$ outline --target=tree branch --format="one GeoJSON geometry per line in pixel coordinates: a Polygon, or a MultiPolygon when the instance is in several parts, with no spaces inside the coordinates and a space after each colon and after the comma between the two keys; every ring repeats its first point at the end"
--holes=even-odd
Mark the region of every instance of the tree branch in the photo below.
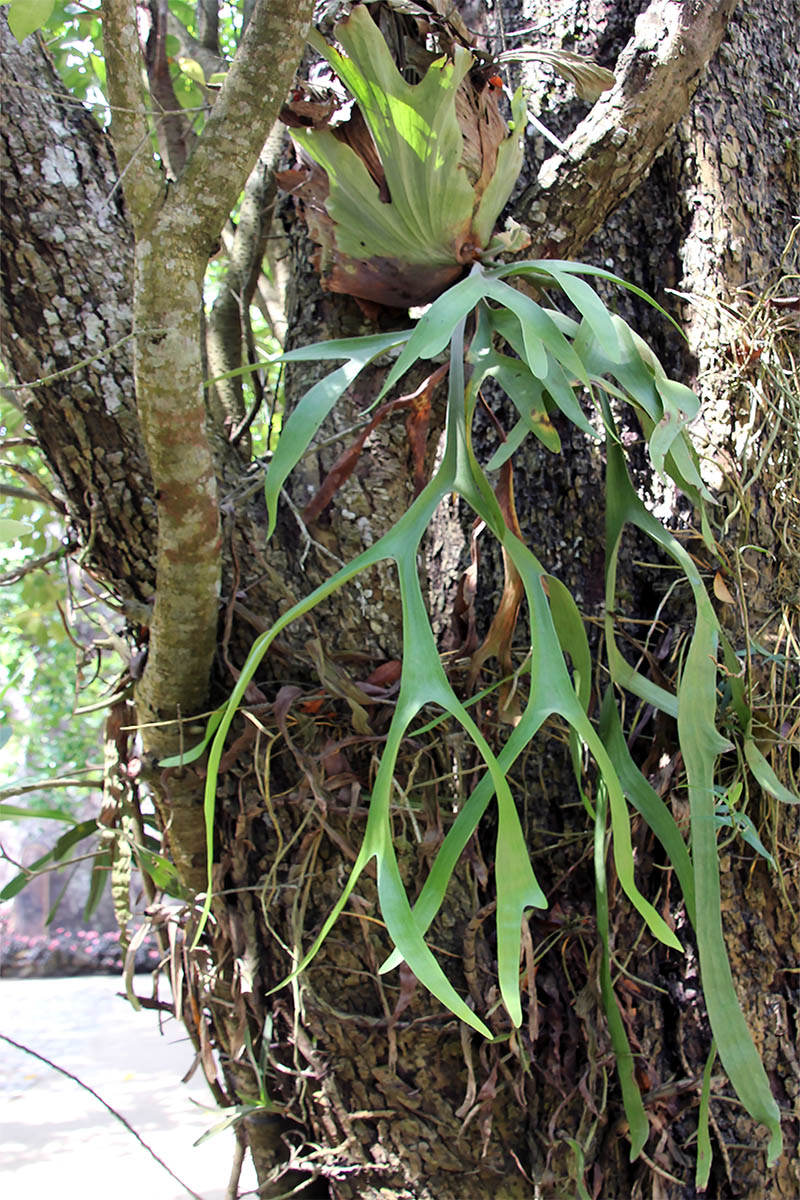
{"type": "Polygon", "coordinates": [[[177,178],[184,167],[190,148],[196,140],[196,135],[176,96],[172,81],[166,48],[167,30],[167,0],[150,0],[149,11],[152,24],[146,42],[145,57],[152,103],[160,111],[156,129],[162,160],[167,164],[173,178],[177,178]]]}
{"type": "Polygon", "coordinates": [[[289,90],[303,50],[314,7],[313,0],[259,0],[222,89],[180,180],[164,207],[179,206],[187,197],[191,197],[194,211],[192,222],[198,234],[206,239],[210,252],[217,240],[245,180],[250,174],[289,90]],[[253,96],[260,98],[254,120],[253,96]]]}
{"type": "Polygon", "coordinates": [[[572,258],[608,216],[645,178],[668,138],[685,113],[706,66],[719,45],[737,0],[654,0],[636,22],[634,35],[622,52],[615,70],[618,82],[594,107],[565,143],[566,155],[556,154],[543,163],[536,182],[516,204],[517,216],[527,224],[533,237],[532,257],[572,258]]]}
{"type": "MultiPolygon", "coordinates": [[[[246,315],[254,293],[270,229],[276,191],[274,171],[283,141],[283,126],[277,121],[245,186],[235,234],[229,252],[229,264],[208,321],[207,350],[210,377],[219,377],[234,371],[242,365],[243,342],[247,327],[246,315]]],[[[242,423],[245,413],[241,375],[219,380],[214,385],[222,413],[229,423],[229,429],[242,423]]]]}
{"type": "Polygon", "coordinates": [[[163,193],[164,185],[161,173],[153,159],[150,144],[150,134],[146,114],[148,108],[142,73],[142,60],[137,30],[135,5],[129,0],[102,0],[104,50],[109,96],[113,109],[111,133],[126,199],[135,230],[144,222],[163,193]]]}
{"type": "Polygon", "coordinates": [[[218,0],[199,0],[197,7],[197,15],[199,42],[207,52],[219,55],[219,23],[218,0]]]}
{"type": "Polygon", "coordinates": [[[0,496],[36,502],[41,502],[42,498],[39,493],[30,488],[14,486],[15,485],[0,484],[0,496]]]}
{"type": "Polygon", "coordinates": [[[71,541],[40,557],[23,561],[15,568],[0,575],[0,586],[6,586],[16,583],[25,576],[35,571],[43,568],[58,560],[62,559],[73,552],[79,547],[76,541],[71,541]]]}
{"type": "Polygon", "coordinates": [[[227,64],[225,58],[220,55],[218,48],[213,50],[207,47],[204,42],[193,37],[177,17],[168,8],[166,19],[167,33],[178,39],[180,55],[194,60],[199,63],[207,79],[213,74],[225,70],[227,64]]]}
{"type": "Polygon", "coordinates": [[[174,719],[180,710],[187,716],[200,708],[205,698],[215,646],[220,572],[220,531],[215,471],[207,434],[200,341],[200,311],[205,260],[183,231],[157,221],[146,240],[137,246],[134,321],[141,334],[136,338],[134,361],[137,401],[142,431],[156,492],[159,534],[156,564],[157,583],[147,667],[136,695],[141,721],[174,719]]]}
{"type": "MultiPolygon", "coordinates": [[[[220,526],[214,465],[206,430],[198,315],[201,310],[203,275],[208,257],[269,133],[294,75],[311,18],[312,0],[260,0],[221,92],[181,176],[136,244],[135,327],[142,332],[135,342],[136,391],[141,424],[157,495],[159,530],[156,591],[147,665],[135,695],[140,722],[149,726],[147,742],[157,756],[172,752],[179,726],[160,726],[158,722],[197,712],[205,699],[215,647],[221,564],[220,526]],[[260,97],[257,119],[253,120],[253,96],[260,97]]],[[[108,0],[110,7],[124,0],[108,0]]]]}

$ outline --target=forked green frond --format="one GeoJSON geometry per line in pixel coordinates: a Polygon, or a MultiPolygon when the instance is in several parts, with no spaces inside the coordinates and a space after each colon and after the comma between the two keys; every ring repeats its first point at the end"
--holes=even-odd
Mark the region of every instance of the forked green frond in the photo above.
{"type": "MultiPolygon", "coordinates": [[[[719,1055],[744,1106],[771,1131],[770,1158],[780,1147],[779,1114],[736,998],[722,935],[714,805],[714,773],[717,756],[730,746],[715,727],[717,650],[731,656],[697,568],[684,547],[647,511],[630,482],[608,397],[627,400],[639,416],[655,466],[702,503],[704,489],[685,427],[697,404],[689,390],[671,382],[651,352],[620,318],[610,313],[581,275],[615,276],[577,264],[533,262],[486,269],[480,266],[433,303],[412,331],[295,350],[288,358],[345,358],[347,364],[308,390],[287,422],[266,479],[271,529],[274,525],[281,486],[336,400],[364,366],[391,347],[403,347],[380,393],[384,397],[417,361],[438,357],[449,343],[450,358],[445,449],[440,465],[427,486],[387,533],[286,613],[254,643],[211,743],[205,798],[209,885],[196,941],[210,910],[215,798],[220,759],[228,731],[260,662],[280,632],[367,568],[388,559],[397,573],[403,616],[404,649],[400,689],[371,795],[365,837],[342,895],[291,977],[309,965],[341,912],[367,863],[376,859],[380,907],[394,950],[380,970],[388,971],[404,960],[420,981],[452,1013],[488,1038],[491,1031],[451,984],[424,937],[443,902],[460,855],[493,799],[497,803],[496,934],[499,987],[512,1025],[522,1021],[519,979],[521,924],[528,909],[547,906],[533,870],[509,779],[511,768],[550,716],[560,717],[569,727],[574,768],[580,784],[585,752],[597,772],[594,814],[597,911],[601,951],[600,982],[635,1158],[649,1136],[647,1119],[634,1077],[632,1055],[613,990],[605,858],[609,845],[620,886],[653,935],[675,951],[682,949],[674,931],[636,886],[628,801],[657,835],[675,870],[697,938],[707,1006],[719,1055]],[[607,475],[606,650],[611,682],[676,717],[688,779],[692,817],[691,854],[670,812],[632,762],[610,687],[605,694],[597,728],[588,715],[593,661],[580,613],[569,593],[507,525],[489,479],[473,453],[471,431],[480,385],[490,376],[508,394],[520,418],[511,436],[515,447],[531,432],[557,453],[558,438],[547,432],[550,412],[557,407],[578,429],[598,437],[580,399],[595,405],[606,434],[607,475]],[[501,545],[520,577],[527,603],[530,679],[524,707],[505,744],[494,751],[447,677],[438,654],[418,577],[417,558],[422,538],[442,498],[453,493],[462,497],[501,545]],[[398,753],[413,721],[427,705],[456,720],[476,748],[486,769],[452,822],[413,907],[403,884],[392,839],[391,804],[398,753]],[[688,583],[695,601],[695,626],[676,692],[661,687],[628,664],[615,643],[616,565],[625,525],[633,523],[672,557],[688,583]],[[516,269],[573,304],[579,319],[529,299],[504,282],[516,269]],[[474,313],[474,333],[467,351],[464,330],[469,313],[474,313]]],[[[773,794],[792,801],[755,745],[743,693],[734,686],[733,698],[752,772],[773,794]]]]}

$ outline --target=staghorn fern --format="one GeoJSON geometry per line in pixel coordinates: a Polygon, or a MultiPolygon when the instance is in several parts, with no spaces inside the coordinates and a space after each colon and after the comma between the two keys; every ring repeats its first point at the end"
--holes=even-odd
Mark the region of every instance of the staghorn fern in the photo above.
{"type": "MultiPolygon", "coordinates": [[[[705,541],[714,546],[703,505],[709,499],[686,428],[700,403],[688,387],[669,379],[654,354],[622,319],[610,313],[584,277],[591,275],[644,294],[603,269],[568,262],[532,261],[489,267],[482,252],[519,169],[521,151],[516,136],[496,143],[495,175],[478,190],[466,175],[455,100],[474,62],[462,47],[430,63],[419,85],[403,81],[366,9],[358,6],[336,30],[348,59],[314,35],[312,41],[354,94],[370,132],[372,172],[349,143],[325,128],[295,135],[324,173],[325,186],[304,197],[317,213],[328,287],[399,306],[438,296],[411,330],[311,345],[282,355],[280,361],[344,361],[304,395],[286,422],[265,480],[270,534],[274,531],[281,488],[336,402],[363,369],[391,348],[400,351],[377,400],[381,401],[416,363],[450,351],[445,452],[437,471],[407,511],[384,536],[284,614],[253,646],[228,703],[213,718],[203,742],[180,761],[192,761],[211,743],[205,797],[208,887],[195,945],[211,910],[215,788],[225,738],[259,664],[280,632],[368,567],[387,559],[396,566],[402,604],[404,649],[400,690],[374,784],[364,839],[343,894],[294,974],[308,966],[342,910],[366,865],[376,859],[381,913],[395,949],[380,970],[389,971],[403,960],[442,1005],[486,1038],[492,1033],[454,988],[424,939],[442,903],[455,865],[493,799],[497,804],[496,931],[499,987],[512,1024],[522,1023],[519,977],[522,914],[547,903],[534,873],[507,774],[547,719],[557,714],[569,725],[577,784],[585,749],[599,772],[594,819],[597,914],[601,948],[600,988],[617,1063],[634,1159],[648,1140],[648,1120],[633,1072],[633,1058],[612,986],[605,865],[608,824],[618,882],[654,937],[680,951],[678,938],[636,886],[628,804],[636,809],[662,844],[675,870],[696,937],[708,1013],[719,1057],[747,1111],[769,1129],[769,1161],[781,1153],[779,1112],[737,1000],[722,933],[714,780],[717,758],[731,746],[716,729],[718,654],[723,656],[747,763],[761,786],[782,801],[794,802],[756,746],[736,662],[692,558],[644,506],[631,484],[609,399],[631,404],[644,431],[653,468],[681,488],[701,514],[705,541]],[[452,492],[461,496],[498,540],[528,603],[531,687],[505,744],[496,755],[450,684],[439,657],[416,570],[420,542],[441,500],[452,492]],[[509,507],[501,508],[486,472],[502,467],[529,434],[557,453],[561,444],[550,416],[557,410],[588,437],[606,442],[606,667],[611,679],[596,727],[588,717],[592,657],[580,614],[571,595],[518,537],[509,507]],[[392,838],[390,808],[397,754],[414,718],[431,703],[453,717],[472,740],[487,768],[452,823],[413,907],[402,882],[392,838]],[[638,527],[673,559],[690,586],[695,606],[694,628],[675,692],[657,685],[628,664],[616,645],[613,622],[619,542],[628,523],[638,527]],[[691,805],[691,840],[688,848],[669,810],[629,757],[612,687],[623,688],[676,719],[691,805]],[[505,391],[518,416],[506,442],[483,468],[473,453],[471,432],[479,388],[490,377],[505,391]],[[514,276],[572,302],[577,319],[539,303],[506,282],[514,276]],[[600,434],[578,403],[577,389],[596,405],[600,434]],[[469,277],[438,293],[472,261],[469,277]]],[[[698,1137],[707,1159],[708,1135],[704,1125],[698,1137]]],[[[516,122],[524,111],[517,95],[512,112],[516,122]]]]}
{"type": "Polygon", "coordinates": [[[326,59],[357,103],[348,120],[331,127],[331,108],[301,100],[289,104],[283,114],[303,155],[299,169],[279,174],[279,182],[302,200],[309,231],[320,247],[318,264],[325,288],[391,307],[406,308],[432,301],[486,249],[499,216],[519,175],[523,157],[520,129],[524,126],[525,103],[520,90],[512,99],[512,133],[499,113],[498,90],[476,67],[476,59],[465,47],[447,39],[448,54],[424,53],[426,69],[419,83],[408,83],[397,69],[381,33],[364,6],[357,6],[335,29],[346,56],[312,30],[309,43],[326,59]]]}
{"type": "MultiPolygon", "coordinates": [[[[628,802],[639,812],[663,845],[676,871],[696,935],[707,1008],[719,1056],[744,1106],[770,1130],[769,1159],[779,1156],[781,1141],[778,1110],[736,998],[722,933],[715,819],[714,771],[718,755],[731,746],[716,730],[718,653],[735,662],[696,567],[682,545],[646,510],[631,483],[607,398],[609,393],[631,403],[648,435],[650,461],[702,507],[706,492],[684,424],[698,407],[693,392],[668,379],[657,359],[620,317],[611,315],[582,276],[594,275],[645,294],[604,270],[574,263],[535,261],[490,268],[475,264],[469,277],[445,292],[410,331],[323,343],[288,352],[282,361],[345,358],[346,363],[306,392],[286,423],[265,480],[271,533],[274,529],[281,487],[335,402],[364,366],[392,346],[402,348],[378,398],[383,398],[418,360],[435,358],[450,344],[446,450],[434,477],[391,530],[286,613],[256,640],[216,729],[209,757],[205,804],[210,882],[200,929],[210,911],[216,781],[225,737],[260,662],[281,631],[369,566],[390,559],[397,569],[404,619],[401,687],[371,797],[364,841],[343,894],[295,974],[309,965],[343,908],[366,864],[376,858],[381,913],[396,949],[381,969],[386,972],[405,960],[416,976],[451,1012],[488,1038],[491,1032],[455,990],[424,940],[460,855],[493,798],[498,806],[496,861],[498,977],[503,1002],[514,1026],[522,1021],[519,976],[522,913],[547,904],[532,868],[507,773],[548,717],[558,714],[569,725],[574,744],[588,750],[599,773],[596,833],[598,920],[602,946],[601,987],[631,1132],[631,1157],[641,1152],[648,1134],[647,1117],[633,1076],[632,1057],[611,985],[605,871],[606,806],[610,815],[612,853],[620,885],[656,939],[680,951],[676,936],[635,885],[628,802]],[[677,718],[691,807],[691,855],[669,810],[638,770],[627,751],[611,689],[605,697],[597,729],[587,717],[592,660],[580,614],[567,589],[545,569],[507,524],[485,471],[474,457],[471,430],[479,387],[492,374],[520,414],[512,442],[542,431],[555,407],[592,438],[601,438],[577,403],[576,386],[595,401],[604,428],[607,460],[606,607],[610,615],[615,608],[617,555],[624,526],[633,523],[672,557],[690,585],[695,605],[695,626],[675,693],[658,687],[628,664],[616,647],[611,616],[607,618],[607,666],[612,682],[677,718]],[[519,574],[527,601],[530,638],[530,688],[526,703],[503,748],[495,755],[448,680],[439,658],[418,577],[416,552],[439,502],[453,491],[463,498],[498,540],[519,574]],[[391,834],[390,807],[393,773],[400,747],[415,716],[432,703],[454,717],[474,743],[487,769],[452,823],[413,909],[401,879],[391,834]],[[504,282],[513,273],[561,293],[577,307],[580,321],[541,305],[504,282]],[[467,346],[464,325],[473,312],[476,330],[467,346]]],[[[741,682],[729,676],[748,763],[761,785],[780,799],[792,801],[755,745],[741,682]]]]}

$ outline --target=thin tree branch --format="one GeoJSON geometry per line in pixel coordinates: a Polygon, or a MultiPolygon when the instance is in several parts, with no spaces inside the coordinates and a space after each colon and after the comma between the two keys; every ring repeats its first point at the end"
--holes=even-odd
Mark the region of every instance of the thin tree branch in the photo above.
{"type": "Polygon", "coordinates": [[[0,586],[6,586],[16,583],[25,576],[67,556],[78,548],[78,542],[71,541],[66,544],[47,554],[35,559],[27,560],[14,569],[0,575],[0,586]]]}
{"type": "Polygon", "coordinates": [[[150,133],[146,116],[148,106],[142,75],[142,61],[137,29],[135,4],[130,0],[102,0],[104,52],[110,101],[115,106],[111,127],[111,134],[120,173],[124,180],[124,192],[135,229],[145,222],[152,209],[163,195],[164,181],[150,151],[150,133]]]}
{"type": "Polygon", "coordinates": [[[0,483],[0,495],[12,498],[37,502],[41,502],[43,498],[38,492],[29,488],[0,483]]]}
{"type": "Polygon", "coordinates": [[[178,40],[179,46],[179,52],[181,56],[190,58],[199,63],[207,80],[212,74],[224,71],[228,64],[226,59],[220,55],[218,48],[214,51],[207,47],[199,40],[192,36],[181,22],[172,12],[167,10],[167,32],[178,40]]]}
{"type": "MultiPolygon", "coordinates": [[[[241,376],[220,379],[240,367],[249,324],[249,307],[253,297],[269,233],[276,190],[274,169],[283,141],[283,128],[277,121],[245,186],[236,232],[229,250],[229,264],[208,321],[207,344],[209,375],[215,378],[214,388],[224,416],[232,427],[237,427],[239,440],[244,432],[242,425],[245,414],[244,394],[241,376]]],[[[252,381],[257,388],[255,373],[252,381]]]]}
{"type": "Polygon", "coordinates": [[[86,788],[95,791],[103,787],[103,778],[63,777],[50,780],[39,780],[24,784],[13,785],[0,791],[0,802],[6,803],[10,800],[23,795],[38,792],[47,791],[57,788],[86,788]]]}
{"type": "Polygon", "coordinates": [[[167,200],[164,208],[179,207],[186,197],[192,196],[194,211],[193,224],[206,240],[210,251],[216,242],[245,180],[250,174],[288,92],[303,50],[314,7],[313,0],[259,0],[227,77],[202,133],[177,186],[167,200]],[[258,105],[254,107],[252,98],[258,96],[258,105]]]}
{"type": "Polygon", "coordinates": [[[16,488],[12,485],[1,485],[0,494],[35,500],[45,504],[63,515],[67,515],[67,508],[64,502],[56,497],[42,482],[36,474],[23,465],[9,460],[0,460],[0,467],[13,472],[23,480],[28,486],[23,488],[16,488]]]}
{"type": "Polygon", "coordinates": [[[121,1123],[151,1157],[191,1196],[198,1200],[203,1200],[202,1196],[195,1192],[177,1175],[166,1164],[142,1138],[125,1117],[104,1100],[96,1091],[72,1073],[29,1047],[16,1041],[4,1034],[0,1033],[0,1038],[15,1048],[35,1058],[57,1072],[74,1082],[86,1091],[106,1109],[115,1119],[121,1123]]]}
{"type": "Polygon", "coordinates": [[[219,5],[218,0],[198,0],[197,9],[197,17],[199,41],[203,48],[207,52],[219,55],[219,5]]]}
{"type": "Polygon", "coordinates": [[[167,30],[167,0],[150,0],[149,12],[152,23],[145,46],[145,58],[152,101],[159,111],[160,118],[155,125],[162,159],[166,163],[173,178],[177,178],[183,169],[190,149],[196,139],[196,135],[178,101],[173,85],[166,48],[167,30]]]}
{"type": "Polygon", "coordinates": [[[634,35],[622,52],[615,70],[618,82],[594,107],[565,143],[565,154],[555,154],[542,165],[536,183],[523,194],[516,206],[516,215],[529,227],[533,238],[532,257],[572,258],[608,216],[645,178],[668,138],[686,112],[704,70],[721,41],[737,0],[654,0],[636,22],[634,35]]]}

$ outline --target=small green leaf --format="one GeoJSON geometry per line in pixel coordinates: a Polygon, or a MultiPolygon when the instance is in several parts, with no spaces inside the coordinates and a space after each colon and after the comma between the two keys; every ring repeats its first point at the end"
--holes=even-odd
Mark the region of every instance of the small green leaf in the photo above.
{"type": "Polygon", "coordinates": [[[177,61],[182,73],[199,86],[204,86],[206,82],[203,69],[199,62],[189,57],[179,56],[177,61]]]}
{"type": "Polygon", "coordinates": [[[6,542],[13,541],[32,532],[33,526],[26,522],[10,518],[0,517],[0,542],[6,542]]]}
{"type": "Polygon", "coordinates": [[[8,15],[9,26],[17,41],[21,43],[26,37],[40,29],[48,22],[53,11],[55,0],[11,0],[8,15]]]}
{"type": "Polygon", "coordinates": [[[777,870],[777,865],[773,856],[764,846],[750,817],[745,813],[738,811],[723,803],[718,805],[715,809],[715,821],[718,827],[729,827],[734,829],[739,833],[743,840],[769,863],[773,870],[777,870]]]}

